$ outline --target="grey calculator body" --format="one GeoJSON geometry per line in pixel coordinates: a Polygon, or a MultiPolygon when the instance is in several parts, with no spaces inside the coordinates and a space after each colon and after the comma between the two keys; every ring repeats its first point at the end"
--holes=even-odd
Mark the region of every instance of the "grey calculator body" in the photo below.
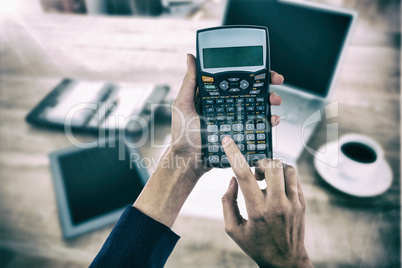
{"type": "Polygon", "coordinates": [[[269,90],[270,70],[268,29],[264,27],[252,26],[227,26],[197,30],[197,81],[201,97],[200,112],[203,164],[207,166],[214,167],[229,167],[230,165],[222,147],[222,138],[228,134],[236,143],[250,165],[253,166],[257,160],[265,158],[272,158],[272,132],[270,118],[269,90]]]}

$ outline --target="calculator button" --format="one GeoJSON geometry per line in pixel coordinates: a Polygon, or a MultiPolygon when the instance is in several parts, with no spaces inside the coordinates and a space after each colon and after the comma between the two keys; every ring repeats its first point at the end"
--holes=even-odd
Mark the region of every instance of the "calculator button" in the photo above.
{"type": "Polygon", "coordinates": [[[237,82],[231,82],[230,85],[231,88],[237,88],[241,85],[237,82]]]}
{"type": "Polygon", "coordinates": [[[202,80],[205,82],[214,82],[214,81],[213,77],[202,76],[202,80]]]}
{"type": "Polygon", "coordinates": [[[242,134],[237,134],[233,135],[233,137],[234,141],[243,141],[244,139],[244,135],[242,134]]]}
{"type": "Polygon", "coordinates": [[[234,99],[230,98],[231,99],[226,99],[226,103],[234,103],[234,99]]]}
{"type": "Polygon", "coordinates": [[[206,111],[207,113],[214,112],[214,108],[207,108],[206,111]]]}
{"type": "Polygon", "coordinates": [[[203,87],[207,90],[212,90],[216,89],[215,85],[206,85],[203,87]]]}
{"type": "Polygon", "coordinates": [[[244,120],[245,118],[245,116],[243,115],[238,115],[237,118],[237,120],[244,120]]]}
{"type": "Polygon", "coordinates": [[[221,158],[221,163],[226,164],[230,163],[229,162],[229,161],[226,155],[223,155],[221,158]]]}
{"type": "Polygon", "coordinates": [[[228,112],[234,112],[235,110],[235,108],[233,107],[227,107],[226,110],[228,112]]]}
{"type": "Polygon", "coordinates": [[[240,151],[244,151],[245,147],[244,144],[239,144],[237,145],[240,151]]]}
{"type": "Polygon", "coordinates": [[[260,92],[260,90],[253,90],[248,93],[250,94],[259,94],[260,92]]]}
{"type": "Polygon", "coordinates": [[[254,111],[255,109],[255,107],[253,106],[248,106],[247,109],[247,111],[254,111]]]}
{"type": "Polygon", "coordinates": [[[219,150],[219,146],[217,145],[212,145],[208,146],[208,151],[212,153],[220,151],[219,150]]]}
{"type": "Polygon", "coordinates": [[[246,130],[254,130],[254,124],[246,124],[246,130]]]}
{"type": "Polygon", "coordinates": [[[250,151],[254,151],[256,148],[255,144],[247,144],[247,150],[250,151]]]}
{"type": "Polygon", "coordinates": [[[256,126],[257,130],[264,130],[266,126],[265,125],[264,123],[258,123],[256,126]]]}
{"type": "Polygon", "coordinates": [[[257,144],[257,150],[265,150],[266,148],[266,144],[257,144]]]}
{"type": "Polygon", "coordinates": [[[227,81],[223,80],[224,81],[220,82],[219,87],[223,90],[227,90],[229,87],[229,83],[227,81]]]}
{"type": "Polygon", "coordinates": [[[257,140],[265,140],[265,134],[257,134],[257,140]]]}
{"type": "Polygon", "coordinates": [[[224,99],[217,99],[216,102],[217,104],[221,104],[224,103],[224,99]]]}
{"type": "Polygon", "coordinates": [[[216,119],[213,117],[207,117],[205,118],[209,121],[214,121],[216,119]]]}
{"type": "Polygon", "coordinates": [[[254,87],[261,87],[265,84],[262,82],[258,83],[254,83],[253,86],[254,87]]]}
{"type": "Polygon", "coordinates": [[[220,120],[225,120],[225,117],[223,116],[218,116],[217,115],[216,120],[222,121],[220,120]]]}
{"type": "Polygon", "coordinates": [[[246,98],[246,102],[250,103],[254,102],[255,99],[253,98],[246,98]]]}
{"type": "Polygon", "coordinates": [[[237,98],[236,101],[238,103],[244,103],[244,98],[237,98]]]}
{"type": "Polygon", "coordinates": [[[234,120],[236,118],[233,116],[227,116],[227,120],[234,120]]]}
{"type": "Polygon", "coordinates": [[[241,90],[237,88],[233,88],[228,91],[233,92],[237,92],[241,90]]]}
{"type": "Polygon", "coordinates": [[[209,162],[212,163],[219,163],[219,156],[216,155],[212,155],[208,157],[209,162]]]}
{"type": "Polygon", "coordinates": [[[247,162],[248,161],[253,161],[262,159],[266,158],[266,155],[264,154],[249,154],[251,155],[246,155],[247,162]]]}
{"type": "Polygon", "coordinates": [[[231,82],[235,82],[241,80],[238,78],[229,78],[228,80],[231,82]]]}
{"type": "Polygon", "coordinates": [[[230,135],[228,134],[223,134],[225,135],[221,135],[220,138],[221,142],[223,139],[223,138],[227,136],[230,137],[230,135]]]}
{"type": "Polygon", "coordinates": [[[252,120],[253,120],[257,117],[254,115],[247,115],[247,119],[252,120]]]}
{"type": "Polygon", "coordinates": [[[218,126],[216,125],[208,125],[207,128],[207,132],[214,132],[218,131],[218,126]]]}
{"type": "Polygon", "coordinates": [[[257,119],[265,119],[265,115],[263,114],[258,114],[257,117],[257,119]]]}
{"type": "Polygon", "coordinates": [[[216,108],[216,112],[220,113],[224,112],[225,109],[223,108],[216,108]]]}
{"type": "Polygon", "coordinates": [[[260,111],[266,110],[265,109],[265,107],[263,106],[257,106],[257,110],[260,111]]]}
{"type": "Polygon", "coordinates": [[[255,144],[247,144],[247,150],[250,151],[255,151],[255,144]]]}
{"type": "Polygon", "coordinates": [[[243,124],[233,124],[233,131],[242,131],[243,129],[243,124]]]}
{"type": "Polygon", "coordinates": [[[246,109],[243,107],[237,107],[237,111],[240,112],[244,111],[246,109]]]}
{"type": "Polygon", "coordinates": [[[213,143],[219,142],[218,141],[218,136],[216,135],[209,135],[208,138],[208,142],[213,143]]]}
{"type": "Polygon", "coordinates": [[[248,141],[255,140],[255,135],[253,134],[247,134],[246,137],[247,142],[248,141]]]}
{"type": "Polygon", "coordinates": [[[256,80],[260,80],[265,79],[266,75],[266,73],[262,73],[262,74],[257,75],[253,78],[256,80]]]}
{"type": "Polygon", "coordinates": [[[220,125],[220,131],[223,132],[227,132],[231,130],[231,125],[229,124],[223,124],[225,125],[220,125]]]}
{"type": "Polygon", "coordinates": [[[210,92],[208,93],[212,96],[218,96],[221,94],[218,92],[210,92]]]}
{"type": "Polygon", "coordinates": [[[259,102],[264,102],[264,98],[258,97],[260,98],[256,98],[256,101],[259,102]]]}
{"type": "Polygon", "coordinates": [[[249,85],[248,81],[244,80],[243,79],[240,83],[240,88],[244,90],[245,89],[247,89],[249,85]]]}
{"type": "Polygon", "coordinates": [[[206,104],[214,104],[214,100],[206,100],[206,104]]]}

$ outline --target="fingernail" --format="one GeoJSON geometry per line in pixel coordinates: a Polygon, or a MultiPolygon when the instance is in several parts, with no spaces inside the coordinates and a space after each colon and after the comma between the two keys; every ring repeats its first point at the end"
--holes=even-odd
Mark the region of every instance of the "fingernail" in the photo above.
{"type": "Polygon", "coordinates": [[[229,136],[225,136],[222,141],[223,144],[228,144],[230,141],[230,137],[229,136]]]}
{"type": "Polygon", "coordinates": [[[277,126],[279,124],[281,119],[279,118],[281,117],[276,117],[275,122],[277,126]]]}
{"type": "Polygon", "coordinates": [[[188,68],[189,57],[189,54],[186,54],[186,62],[188,68]]]}
{"type": "Polygon", "coordinates": [[[229,188],[233,186],[235,181],[235,177],[232,177],[230,181],[229,188]]]}

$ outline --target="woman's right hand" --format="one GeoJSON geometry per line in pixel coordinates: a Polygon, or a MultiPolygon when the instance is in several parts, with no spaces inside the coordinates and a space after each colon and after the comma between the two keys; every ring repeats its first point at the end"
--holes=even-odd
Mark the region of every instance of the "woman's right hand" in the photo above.
{"type": "Polygon", "coordinates": [[[222,143],[226,154],[237,178],[232,178],[228,189],[222,199],[225,225],[225,229],[229,236],[261,267],[313,267],[304,245],[305,221],[305,214],[306,204],[298,177],[295,168],[278,160],[264,159],[257,162],[255,176],[245,159],[232,139],[225,137],[222,143]],[[236,199],[239,185],[244,196],[248,217],[247,221],[240,214],[236,199]],[[256,180],[257,180],[266,179],[267,189],[261,190],[256,180]]]}

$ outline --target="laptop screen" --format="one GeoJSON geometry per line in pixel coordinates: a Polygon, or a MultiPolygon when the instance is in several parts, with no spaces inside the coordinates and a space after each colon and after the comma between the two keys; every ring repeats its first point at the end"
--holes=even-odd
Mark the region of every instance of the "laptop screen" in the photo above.
{"type": "Polygon", "coordinates": [[[336,12],[288,2],[280,2],[273,0],[229,0],[223,25],[257,25],[269,27],[270,45],[271,69],[285,76],[285,84],[291,87],[306,91],[322,97],[327,96],[337,64],[353,18],[351,14],[336,12]]]}

